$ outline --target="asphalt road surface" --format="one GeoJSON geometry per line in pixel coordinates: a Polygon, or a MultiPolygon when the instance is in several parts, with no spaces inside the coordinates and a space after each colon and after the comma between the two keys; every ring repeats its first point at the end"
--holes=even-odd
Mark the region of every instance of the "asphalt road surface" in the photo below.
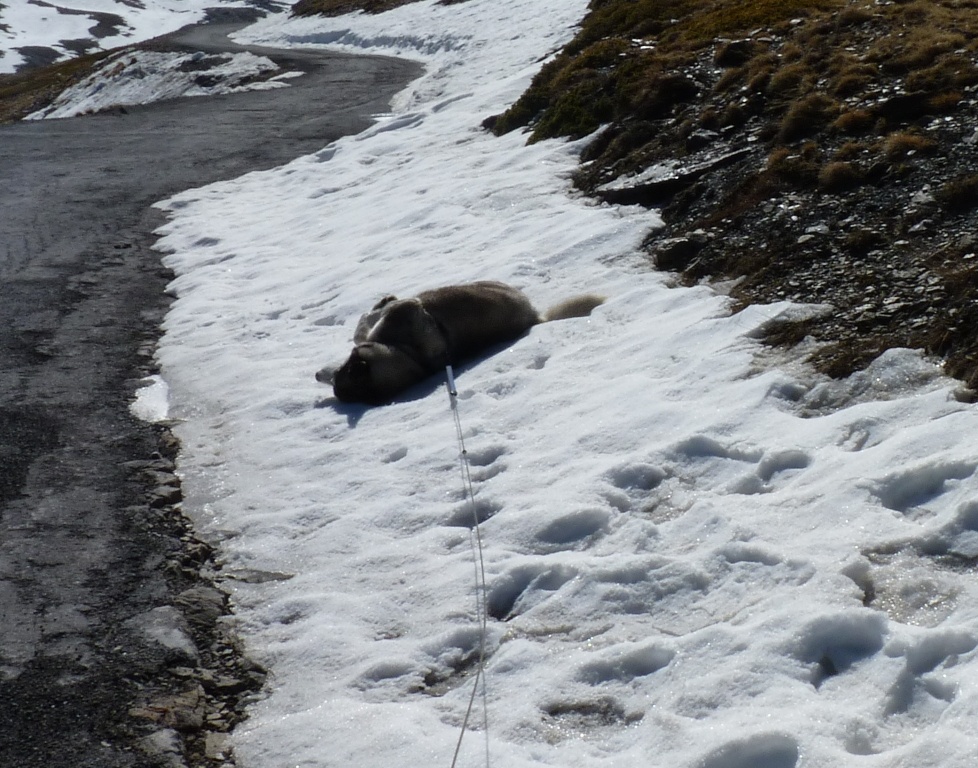
{"type": "MultiPolygon", "coordinates": [[[[185,734],[200,726],[176,706],[144,707],[139,718],[132,712],[153,693],[166,669],[195,667],[195,649],[162,649],[146,640],[150,617],[166,619],[180,592],[201,586],[193,577],[193,552],[201,549],[173,512],[180,491],[165,485],[173,447],[159,428],[135,421],[127,411],[135,381],[152,369],[152,350],[167,303],[164,289],[169,277],[152,248],[152,231],[163,219],[149,205],[183,189],[277,165],[320,149],[342,135],[360,131],[419,70],[416,65],[380,58],[257,50],[288,69],[306,71],[287,88],[208,98],[181,99],[97,115],[0,127],[0,768],[108,768],[181,764],[185,734]],[[147,735],[158,737],[155,756],[140,749],[147,735]]],[[[231,24],[185,29],[156,46],[212,51],[238,49],[223,36],[231,24]]]]}

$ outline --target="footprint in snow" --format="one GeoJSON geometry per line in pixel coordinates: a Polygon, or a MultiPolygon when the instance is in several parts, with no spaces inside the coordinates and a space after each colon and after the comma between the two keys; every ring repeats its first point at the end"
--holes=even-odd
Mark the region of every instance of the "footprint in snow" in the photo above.
{"type": "Polygon", "coordinates": [[[695,435],[678,443],[670,452],[670,457],[676,464],[675,474],[683,477],[694,484],[699,484],[705,481],[718,486],[730,493],[749,495],[772,492],[781,484],[798,472],[807,469],[811,462],[811,456],[805,451],[794,449],[768,451],[752,446],[726,446],[708,435],[695,435]]]}
{"type": "Polygon", "coordinates": [[[957,482],[971,477],[975,472],[976,464],[972,462],[947,462],[937,461],[923,464],[915,468],[895,472],[872,484],[870,490],[879,500],[882,505],[914,519],[933,513],[928,505],[957,486],[957,482]]]}
{"type": "Polygon", "coordinates": [[[490,500],[475,499],[477,500],[468,500],[459,505],[454,509],[445,523],[446,526],[472,529],[477,525],[482,525],[500,511],[501,506],[490,500]]]}
{"type": "Polygon", "coordinates": [[[803,662],[811,664],[811,683],[817,690],[829,678],[845,673],[856,663],[878,653],[883,647],[886,630],[886,618],[879,614],[861,611],[822,616],[809,623],[802,633],[795,655],[803,662]]]}
{"type": "Polygon", "coordinates": [[[730,742],[717,749],[697,764],[697,768],[794,768],[798,763],[800,756],[798,743],[793,737],[778,733],[759,733],[741,740],[730,742]]]}
{"type": "Polygon", "coordinates": [[[383,459],[384,463],[395,463],[400,461],[408,455],[408,448],[404,446],[399,446],[388,453],[383,459]]]}
{"type": "Polygon", "coordinates": [[[501,621],[507,621],[541,603],[577,576],[578,572],[575,568],[562,564],[532,563],[513,568],[495,581],[488,590],[488,614],[494,619],[501,621]]]}
{"type": "Polygon", "coordinates": [[[553,731],[548,736],[548,741],[558,741],[568,737],[568,734],[586,735],[591,731],[599,731],[604,728],[625,725],[640,721],[644,714],[640,712],[628,712],[620,702],[611,696],[599,696],[594,698],[579,700],[562,700],[551,702],[541,707],[544,723],[552,727],[553,731]]]}
{"type": "Polygon", "coordinates": [[[675,656],[675,651],[655,644],[638,647],[618,648],[602,652],[601,657],[583,664],[579,670],[577,676],[579,681],[595,686],[614,681],[628,682],[636,678],[650,675],[668,666],[675,656]]]}
{"type": "MultiPolygon", "coordinates": [[[[887,717],[913,712],[917,721],[924,719],[932,722],[937,720],[941,712],[957,697],[957,682],[946,680],[938,668],[949,668],[956,664],[959,656],[973,651],[978,644],[978,636],[970,632],[961,630],[935,630],[930,634],[904,649],[906,664],[885,696],[883,714],[887,717]]],[[[891,653],[898,649],[888,649],[891,653]]]]}
{"type": "Polygon", "coordinates": [[[575,545],[588,542],[594,537],[607,529],[610,519],[610,515],[607,510],[594,508],[577,510],[555,518],[536,533],[537,540],[545,545],[553,545],[549,549],[555,546],[560,549],[564,549],[569,545],[575,545]]]}

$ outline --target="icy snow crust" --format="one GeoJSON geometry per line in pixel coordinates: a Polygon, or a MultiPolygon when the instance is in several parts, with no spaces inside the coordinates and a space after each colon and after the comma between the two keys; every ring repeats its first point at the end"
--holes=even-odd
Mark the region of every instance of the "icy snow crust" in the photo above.
{"type": "MultiPolygon", "coordinates": [[[[242,767],[449,765],[468,699],[478,635],[470,508],[465,500],[449,397],[436,380],[386,408],[340,407],[312,373],[347,356],[356,319],[383,295],[490,277],[521,286],[541,308],[580,291],[601,291],[610,298],[590,319],[546,323],[505,349],[458,372],[459,412],[473,477],[488,580],[488,749],[493,766],[776,768],[846,765],[971,768],[978,753],[978,601],[970,559],[978,555],[978,420],[931,363],[908,351],[893,351],[847,382],[822,381],[798,364],[762,365],[755,336],[764,323],[798,306],[759,306],[731,315],[727,300],[706,287],[674,288],[636,253],[650,220],[646,211],[595,204],[570,192],[577,145],[551,141],[526,147],[522,135],[492,138],[478,124],[512,102],[586,11],[586,0],[474,0],[450,7],[423,1],[377,17],[264,21],[247,31],[247,40],[276,46],[319,43],[422,59],[428,70],[371,129],[283,167],[181,194],[164,204],[171,217],[160,245],[177,276],[160,357],[184,450],[181,465],[188,510],[222,548],[243,634],[272,672],[270,687],[233,740],[242,767]]],[[[463,742],[461,766],[485,764],[484,735],[470,732],[463,742]]]]}

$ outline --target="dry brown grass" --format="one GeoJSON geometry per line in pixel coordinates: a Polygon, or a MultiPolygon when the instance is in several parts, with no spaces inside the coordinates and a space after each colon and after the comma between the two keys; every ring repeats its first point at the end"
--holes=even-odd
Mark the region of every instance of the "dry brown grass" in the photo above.
{"type": "Polygon", "coordinates": [[[818,187],[827,192],[840,192],[852,190],[862,184],[865,178],[865,172],[855,163],[843,161],[834,161],[826,164],[818,171],[818,187]]]}
{"type": "Polygon", "coordinates": [[[978,175],[972,174],[965,174],[943,185],[934,195],[944,208],[955,213],[962,213],[978,207],[978,175]]]}
{"type": "Polygon", "coordinates": [[[833,156],[833,160],[843,162],[848,162],[862,158],[864,158],[874,150],[875,146],[873,143],[854,141],[846,141],[837,148],[833,156]]]}
{"type": "MultiPolygon", "coordinates": [[[[587,192],[614,178],[640,171],[658,160],[740,147],[756,148],[741,165],[713,172],[676,196],[662,212],[671,233],[715,228],[718,246],[702,251],[683,271],[684,280],[696,281],[713,275],[740,279],[738,299],[763,301],[792,296],[800,290],[795,269],[813,269],[812,260],[830,256],[834,247],[857,268],[877,269],[869,285],[887,280],[886,270],[912,256],[905,243],[924,248],[929,239],[951,236],[941,227],[942,216],[964,227],[978,208],[978,174],[965,174],[945,185],[930,172],[946,160],[947,135],[960,128],[963,111],[973,112],[978,64],[978,0],[840,0],[834,3],[725,0],[594,0],[578,37],[543,72],[517,104],[496,124],[500,130],[528,126],[532,137],[581,135],[602,124],[609,126],[589,146],[574,181],[587,192]],[[800,200],[830,217],[865,218],[877,227],[808,240],[803,250],[792,246],[798,237],[786,220],[782,248],[760,211],[784,210],[785,202],[800,200]],[[630,44],[601,69],[588,62],[589,49],[615,39],[630,44]],[[766,250],[742,246],[761,232],[769,237],[766,250]],[[936,202],[909,200],[931,184],[936,202]],[[635,38],[655,42],[654,51],[640,51],[635,38]]],[[[918,343],[956,363],[966,379],[978,381],[978,347],[949,319],[934,340],[925,339],[913,294],[901,316],[883,311],[876,326],[861,317],[824,354],[823,369],[843,376],[893,343],[918,343]]],[[[809,287],[831,282],[827,269],[812,277],[809,287]]],[[[978,327],[978,309],[968,332],[978,327]]]]}
{"type": "Polygon", "coordinates": [[[14,122],[50,104],[62,91],[86,77],[110,52],[100,52],[16,74],[0,75],[0,124],[14,122]]]}
{"type": "Polygon", "coordinates": [[[931,27],[930,22],[924,21],[922,26],[910,27],[899,37],[885,37],[877,41],[867,54],[867,59],[880,65],[883,70],[896,74],[905,74],[932,66],[939,57],[966,46],[967,38],[962,34],[931,27]]]}
{"type": "Polygon", "coordinates": [[[883,152],[888,159],[902,159],[918,153],[928,153],[936,150],[937,142],[930,138],[916,133],[904,132],[893,132],[883,140],[883,152]]]}
{"type": "Polygon", "coordinates": [[[838,0],[753,0],[749,2],[732,1],[700,2],[693,1],[682,4],[686,13],[676,33],[678,38],[690,45],[700,45],[720,37],[747,32],[759,28],[780,28],[794,19],[807,17],[817,13],[838,10],[847,4],[838,0]]]}
{"type": "Polygon", "coordinates": [[[811,135],[819,131],[837,116],[839,109],[838,103],[826,95],[816,92],[805,96],[791,103],[784,115],[780,125],[778,137],[781,142],[791,142],[811,135]]]}
{"type": "Polygon", "coordinates": [[[769,96],[780,99],[793,99],[801,95],[810,93],[817,79],[817,74],[807,65],[801,62],[797,62],[780,68],[773,72],[765,90],[769,96]]]}
{"type": "Polygon", "coordinates": [[[877,68],[873,65],[861,63],[854,63],[836,71],[831,91],[834,96],[842,98],[858,95],[862,93],[876,81],[878,76],[877,68]]]}
{"type": "Polygon", "coordinates": [[[867,23],[875,18],[873,11],[869,8],[864,6],[850,6],[845,9],[839,14],[838,19],[840,25],[847,26],[859,26],[867,23]]]}
{"type": "Polygon", "coordinates": [[[864,134],[873,130],[878,118],[874,112],[868,109],[860,108],[843,111],[832,123],[832,127],[843,133],[850,134],[864,134]]]}
{"type": "Polygon", "coordinates": [[[964,54],[955,53],[942,57],[932,65],[910,72],[906,79],[906,86],[908,90],[934,92],[961,89],[978,83],[978,67],[973,60],[964,54]]]}
{"type": "Polygon", "coordinates": [[[776,148],[769,156],[766,167],[768,173],[795,186],[804,187],[810,187],[817,183],[821,166],[821,155],[815,142],[807,142],[802,147],[794,150],[784,146],[776,148]]]}

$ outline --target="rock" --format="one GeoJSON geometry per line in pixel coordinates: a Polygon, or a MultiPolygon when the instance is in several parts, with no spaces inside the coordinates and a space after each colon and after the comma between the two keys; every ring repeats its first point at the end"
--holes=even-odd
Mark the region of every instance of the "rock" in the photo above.
{"type": "Polygon", "coordinates": [[[202,680],[203,685],[208,692],[218,696],[228,696],[243,693],[255,687],[251,680],[245,680],[235,677],[219,675],[213,675],[202,680]]]}
{"type": "Polygon", "coordinates": [[[216,588],[207,586],[199,586],[188,589],[181,593],[174,599],[174,603],[190,623],[199,630],[206,631],[211,629],[224,614],[228,613],[227,604],[227,595],[216,588]]]}
{"type": "Polygon", "coordinates": [[[155,731],[142,739],[139,743],[140,749],[158,765],[162,768],[186,768],[182,741],[178,733],[171,728],[155,731]]]}
{"type": "Polygon", "coordinates": [[[727,68],[738,67],[747,63],[756,53],[758,46],[756,42],[750,39],[742,39],[729,41],[720,41],[716,49],[714,60],[716,66],[727,68]]]}
{"type": "Polygon", "coordinates": [[[260,584],[277,581],[285,581],[294,577],[294,574],[288,573],[246,568],[239,568],[223,572],[224,576],[229,579],[251,584],[260,584]]]}
{"type": "Polygon", "coordinates": [[[189,634],[189,629],[186,618],[176,607],[167,605],[155,608],[148,612],[134,617],[128,621],[127,625],[139,639],[143,640],[150,652],[163,657],[169,663],[191,664],[196,666],[199,661],[199,652],[189,634]]]}
{"type": "Polygon", "coordinates": [[[888,120],[896,122],[904,122],[913,120],[931,112],[929,93],[921,91],[907,94],[900,94],[887,99],[877,104],[875,110],[878,115],[888,120]]]}
{"type": "Polygon", "coordinates": [[[133,717],[160,723],[170,729],[183,732],[200,730],[204,725],[206,700],[202,687],[198,685],[182,693],[157,698],[142,706],[132,708],[128,713],[133,717]]]}
{"type": "Polygon", "coordinates": [[[216,761],[224,760],[229,758],[231,751],[228,734],[216,732],[208,732],[205,738],[205,758],[209,760],[216,761]]]}
{"type": "Polygon", "coordinates": [[[701,178],[741,160],[753,152],[750,148],[736,150],[681,166],[655,167],[644,173],[637,176],[622,178],[599,187],[594,191],[598,197],[610,203],[625,205],[641,205],[645,207],[653,207],[667,203],[677,194],[691,185],[701,178]]]}
{"type": "Polygon", "coordinates": [[[144,469],[143,475],[152,484],[158,486],[176,487],[180,486],[180,480],[173,472],[162,469],[155,464],[144,469]]]}
{"type": "Polygon", "coordinates": [[[653,253],[656,267],[664,271],[680,271],[685,269],[706,243],[697,238],[686,236],[665,239],[656,243],[653,253]]]}
{"type": "Polygon", "coordinates": [[[155,487],[148,492],[147,496],[149,504],[152,508],[159,508],[176,505],[182,501],[182,491],[179,485],[175,486],[171,485],[163,485],[155,487]]]}

